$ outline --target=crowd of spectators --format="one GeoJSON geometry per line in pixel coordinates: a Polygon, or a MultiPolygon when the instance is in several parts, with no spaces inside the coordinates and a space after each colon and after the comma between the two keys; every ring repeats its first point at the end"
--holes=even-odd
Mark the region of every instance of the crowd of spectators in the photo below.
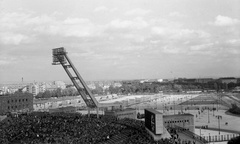
{"type": "Polygon", "coordinates": [[[25,143],[86,143],[96,143],[110,139],[114,135],[121,132],[121,130],[126,128],[126,126],[114,124],[113,122],[117,119],[99,119],[94,115],[89,117],[85,115],[78,114],[56,113],[52,114],[46,113],[31,113],[29,114],[22,114],[11,118],[11,122],[7,125],[1,125],[0,130],[0,142],[5,144],[14,142],[25,143]]]}
{"type": "Polygon", "coordinates": [[[144,126],[144,123],[141,121],[130,119],[118,119],[112,116],[101,116],[97,119],[96,115],[90,115],[90,117],[87,115],[82,115],[78,113],[53,113],[39,112],[37,113],[33,113],[16,115],[11,117],[11,122],[7,124],[0,124],[0,143],[8,144],[11,143],[34,144],[41,143],[59,143],[65,144],[70,143],[75,144],[82,144],[80,143],[88,144],[103,143],[109,141],[113,137],[127,130],[128,132],[126,141],[123,143],[135,144],[146,143],[144,144],[152,143],[156,144],[171,143],[171,139],[167,139],[159,141],[154,141],[147,133],[144,126]]]}

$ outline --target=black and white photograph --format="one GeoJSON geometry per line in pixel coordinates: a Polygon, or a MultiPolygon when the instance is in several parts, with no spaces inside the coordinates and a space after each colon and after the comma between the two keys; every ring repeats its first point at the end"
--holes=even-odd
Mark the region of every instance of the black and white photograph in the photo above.
{"type": "Polygon", "coordinates": [[[235,0],[0,0],[0,144],[240,144],[240,0],[235,0]]]}

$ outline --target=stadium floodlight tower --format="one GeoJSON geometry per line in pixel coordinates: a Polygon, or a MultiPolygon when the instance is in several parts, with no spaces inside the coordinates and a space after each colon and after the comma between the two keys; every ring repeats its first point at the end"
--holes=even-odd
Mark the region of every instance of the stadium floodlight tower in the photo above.
{"type": "Polygon", "coordinates": [[[103,108],[110,107],[110,105],[113,109],[116,106],[121,106],[121,104],[119,103],[108,103],[102,104],[104,103],[98,103],[98,102],[92,94],[85,82],[73,64],[67,55],[67,53],[63,46],[59,48],[56,48],[52,49],[53,58],[53,62],[52,65],[59,65],[61,64],[64,69],[74,85],[78,91],[82,98],[86,104],[88,108],[88,112],[90,112],[90,109],[97,109],[97,116],[98,114],[99,108],[103,108]],[[73,72],[74,74],[71,73],[73,72]],[[73,70],[70,70],[71,69],[73,70]]]}

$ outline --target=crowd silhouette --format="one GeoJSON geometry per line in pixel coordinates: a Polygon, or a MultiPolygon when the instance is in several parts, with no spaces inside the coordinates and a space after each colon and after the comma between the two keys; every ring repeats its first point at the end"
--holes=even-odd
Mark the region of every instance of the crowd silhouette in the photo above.
{"type": "Polygon", "coordinates": [[[174,143],[174,141],[170,139],[166,139],[158,141],[154,141],[147,133],[145,129],[144,123],[141,121],[130,119],[118,119],[113,116],[101,116],[97,119],[96,115],[90,115],[90,117],[87,115],[83,115],[79,113],[52,113],[52,114],[45,112],[37,112],[33,113],[23,114],[12,116],[7,116],[12,118],[9,123],[0,124],[0,143],[8,144],[13,143],[30,144],[45,143],[49,144],[51,143],[62,144],[66,144],[70,143],[75,144],[85,144],[106,143],[110,140],[115,136],[128,131],[125,135],[127,137],[123,143],[136,144],[136,143],[143,144],[147,144],[151,143],[156,144],[174,143]]]}

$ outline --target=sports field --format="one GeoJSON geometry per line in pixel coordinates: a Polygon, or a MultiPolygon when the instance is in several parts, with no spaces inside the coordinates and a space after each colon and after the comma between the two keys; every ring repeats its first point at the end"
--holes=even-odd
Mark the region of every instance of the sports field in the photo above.
{"type": "MultiPolygon", "coordinates": [[[[216,94],[196,94],[176,95],[158,95],[158,99],[131,106],[132,108],[136,108],[138,112],[143,113],[144,113],[144,108],[152,108],[157,109],[165,115],[175,114],[182,113],[190,113],[194,115],[195,119],[195,126],[198,127],[204,126],[208,125],[208,128],[212,128],[218,130],[220,127],[220,130],[224,129],[225,130],[229,130],[231,134],[232,133],[240,133],[240,117],[235,116],[226,114],[225,112],[229,109],[228,104],[226,104],[225,99],[229,99],[226,97],[220,97],[216,94]],[[220,117],[219,119],[217,118],[220,117]]],[[[123,98],[121,99],[128,99],[133,98],[132,96],[128,96],[123,98]]],[[[195,133],[198,134],[199,136],[199,133],[195,133]]]]}

